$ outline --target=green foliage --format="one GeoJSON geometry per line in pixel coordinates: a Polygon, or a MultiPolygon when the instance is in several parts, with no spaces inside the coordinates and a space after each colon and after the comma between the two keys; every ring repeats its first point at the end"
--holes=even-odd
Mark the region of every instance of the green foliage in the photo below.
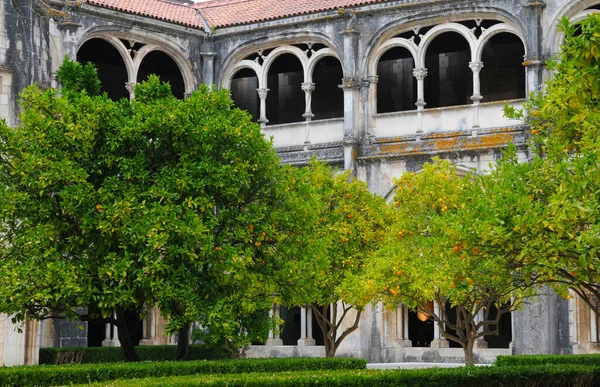
{"type": "Polygon", "coordinates": [[[0,368],[0,385],[8,387],[13,386],[46,386],[109,381],[117,379],[125,379],[157,377],[171,377],[181,375],[203,375],[202,380],[210,374],[228,374],[258,372],[275,372],[292,371],[365,369],[366,361],[359,359],[341,359],[295,358],[293,359],[257,359],[210,361],[170,362],[157,362],[106,364],[89,364],[57,366],[29,366],[0,368]]]}
{"type": "Polygon", "coordinates": [[[121,380],[110,383],[95,384],[91,386],[139,386],[143,387],[158,386],[172,387],[187,386],[305,386],[383,386],[456,387],[478,387],[482,386],[499,387],[526,387],[549,386],[557,387],[578,386],[594,386],[600,382],[600,368],[592,366],[569,365],[499,367],[440,368],[394,371],[359,370],[353,371],[328,371],[259,373],[232,375],[188,376],[168,378],[121,380]]]}
{"type": "Polygon", "coordinates": [[[596,366],[600,363],[600,355],[596,354],[582,354],[578,355],[523,355],[501,356],[497,357],[494,363],[496,367],[534,366],[545,365],[551,365],[566,364],[596,366]]]}
{"type": "Polygon", "coordinates": [[[394,197],[396,209],[395,223],[386,240],[386,244],[366,266],[365,274],[358,278],[356,289],[367,299],[371,297],[383,301],[391,308],[400,303],[414,309],[420,309],[431,318],[447,328],[442,334],[445,338],[456,342],[464,348],[466,365],[473,364],[473,346],[476,338],[495,333],[501,316],[519,307],[524,298],[535,294],[533,287],[538,279],[521,270],[524,265],[520,259],[518,247],[506,232],[513,228],[505,213],[511,213],[513,206],[522,204],[514,201],[512,195],[519,190],[520,182],[500,178],[499,174],[505,164],[518,165],[518,161],[509,152],[496,171],[486,175],[459,177],[450,162],[437,159],[431,164],[425,164],[420,173],[406,173],[396,181],[397,189],[394,197]],[[446,302],[456,309],[456,319],[446,312],[446,302]],[[438,305],[440,313],[434,314],[434,303],[438,305]]]}
{"type": "Polygon", "coordinates": [[[83,91],[91,96],[99,95],[101,90],[101,84],[97,74],[97,68],[90,62],[83,66],[78,62],[72,61],[66,56],[61,67],[57,70],[57,80],[62,84],[64,92],[74,92],[83,91]]]}
{"type": "Polygon", "coordinates": [[[347,279],[361,271],[364,264],[378,248],[388,228],[389,218],[389,208],[381,197],[369,192],[366,184],[354,178],[348,173],[337,173],[322,162],[312,161],[309,166],[303,168],[285,167],[284,171],[287,187],[287,195],[285,203],[277,213],[279,224],[279,238],[276,253],[281,266],[274,272],[281,303],[290,306],[310,305],[325,336],[326,356],[333,356],[337,347],[345,337],[357,328],[361,310],[368,301],[357,298],[351,286],[346,286],[347,279]],[[345,331],[335,333],[347,317],[350,321],[345,331]],[[352,315],[351,309],[355,309],[359,312],[352,315]],[[332,317],[329,308],[333,304],[332,317]]]}
{"type": "Polygon", "coordinates": [[[186,100],[174,99],[168,86],[154,76],[136,87],[136,100],[115,101],[77,87],[92,71],[68,60],[60,72],[66,85],[61,94],[52,89],[43,91],[34,86],[25,89],[21,95],[22,115],[19,129],[0,124],[0,244],[1,266],[0,311],[14,316],[14,320],[42,318],[52,312],[70,319],[104,318],[120,325],[119,334],[123,349],[132,348],[121,335],[125,333],[124,310],[135,310],[143,317],[144,305],[156,305],[169,321],[168,331],[176,331],[196,321],[209,328],[219,325],[231,327],[225,338],[245,330],[238,317],[263,310],[270,304],[266,273],[253,271],[254,262],[264,253],[248,226],[255,224],[271,225],[272,207],[280,200],[279,161],[273,148],[247,113],[233,107],[226,90],[216,92],[203,85],[186,100]],[[223,314],[223,304],[230,303],[231,314],[223,314]],[[77,308],[87,309],[88,316],[78,316],[77,308]],[[112,321],[113,310],[118,318],[112,321]]]}
{"type": "Polygon", "coordinates": [[[514,207],[512,217],[517,220],[514,230],[507,230],[515,244],[521,246],[520,256],[523,262],[529,264],[524,269],[539,276],[541,280],[550,281],[559,293],[568,298],[568,287],[574,291],[585,300],[594,311],[599,312],[600,290],[597,285],[600,279],[600,244],[597,236],[600,229],[600,208],[599,204],[600,180],[598,169],[600,158],[600,107],[598,103],[600,96],[598,80],[600,76],[600,17],[593,15],[573,26],[565,19],[561,25],[566,37],[558,60],[550,63],[550,69],[554,71],[544,93],[531,100],[526,106],[523,114],[528,116],[532,131],[531,148],[536,152],[527,169],[523,167],[505,168],[504,176],[525,185],[521,191],[522,203],[528,202],[526,208],[514,207]]]}
{"type": "MultiPolygon", "coordinates": [[[[64,364],[79,363],[83,364],[120,362],[124,360],[122,350],[118,347],[85,347],[83,348],[40,348],[39,353],[39,364],[64,364]]],[[[175,360],[175,353],[176,347],[172,345],[156,345],[152,346],[138,346],[136,349],[143,361],[164,361],[175,360]]],[[[184,360],[211,360],[228,358],[231,353],[220,347],[212,347],[205,345],[191,345],[184,360]]]]}

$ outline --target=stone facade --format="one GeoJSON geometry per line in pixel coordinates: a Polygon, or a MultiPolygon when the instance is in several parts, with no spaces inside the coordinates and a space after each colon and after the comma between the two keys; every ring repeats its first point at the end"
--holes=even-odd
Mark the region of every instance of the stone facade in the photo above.
{"type": "MultiPolygon", "coordinates": [[[[505,119],[501,108],[506,104],[520,108],[528,93],[540,90],[547,75],[542,62],[559,51],[561,40],[557,22],[563,15],[577,21],[600,8],[600,1],[532,0],[391,0],[336,10],[311,12],[238,25],[209,26],[200,7],[197,14],[205,29],[81,2],[50,0],[0,0],[0,116],[10,124],[18,123],[17,95],[27,85],[57,86],[53,75],[65,57],[97,63],[105,90],[133,98],[133,86],[151,71],[159,71],[175,85],[180,83],[182,98],[202,83],[230,89],[237,104],[248,109],[274,143],[283,162],[302,166],[315,156],[341,168],[352,170],[371,190],[387,198],[393,190],[393,179],[408,171],[417,171],[435,155],[452,161],[462,171],[484,171],[499,158],[508,141],[516,144],[521,160],[528,159],[526,123],[505,119]]],[[[598,351],[598,322],[580,299],[563,300],[550,291],[512,316],[510,348],[487,348],[484,342],[475,350],[478,361],[489,362],[502,353],[577,353],[598,351]]],[[[435,326],[426,347],[413,346],[410,327],[415,317],[402,307],[393,312],[374,307],[364,310],[359,330],[348,337],[337,353],[377,361],[460,361],[462,350],[449,347],[435,326]]],[[[35,362],[36,346],[86,346],[91,325],[77,327],[74,322],[46,321],[40,324],[30,322],[22,334],[5,318],[0,318],[0,366],[35,362]]],[[[284,345],[282,338],[271,336],[268,345],[251,347],[247,356],[323,356],[323,348],[315,343],[310,318],[303,309],[293,315],[299,317],[298,345],[284,345]]],[[[149,310],[140,344],[160,344],[174,341],[163,334],[165,322],[156,310],[149,310]]],[[[115,332],[109,325],[103,334],[105,345],[115,345],[115,332]]]]}

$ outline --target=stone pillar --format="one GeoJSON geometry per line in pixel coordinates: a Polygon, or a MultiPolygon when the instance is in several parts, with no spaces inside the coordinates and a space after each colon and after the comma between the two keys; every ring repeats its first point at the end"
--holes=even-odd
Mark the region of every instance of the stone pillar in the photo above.
{"type": "Polygon", "coordinates": [[[126,82],[125,85],[125,87],[129,93],[129,96],[130,100],[134,99],[135,97],[135,89],[136,83],[134,82],[126,82]]]}
{"type": "Polygon", "coordinates": [[[590,343],[595,347],[598,343],[599,342],[598,337],[598,321],[596,313],[594,313],[594,311],[590,309],[590,343]]]}
{"type": "Polygon", "coordinates": [[[367,77],[368,87],[368,95],[366,103],[367,103],[366,111],[368,112],[368,117],[366,117],[366,122],[365,126],[367,131],[366,135],[370,137],[375,137],[373,130],[376,125],[375,115],[377,114],[377,88],[379,77],[376,75],[372,75],[367,77]]]}
{"type": "Polygon", "coordinates": [[[207,52],[205,51],[200,53],[203,60],[202,67],[202,80],[201,82],[209,86],[213,86],[215,82],[214,77],[214,60],[216,56],[216,52],[209,51],[207,52]]]}
{"type": "Polygon", "coordinates": [[[347,12],[349,19],[345,30],[340,33],[343,35],[343,67],[346,71],[340,87],[343,89],[344,97],[344,170],[350,170],[355,174],[355,161],[358,150],[358,146],[360,137],[359,129],[360,123],[360,93],[361,83],[358,79],[358,59],[361,57],[358,54],[358,38],[360,34],[356,29],[357,19],[356,15],[352,12],[347,12]]]}
{"type": "Polygon", "coordinates": [[[314,116],[312,112],[312,93],[315,89],[315,84],[311,82],[305,82],[300,85],[305,94],[305,113],[301,116],[309,123],[314,116]]]}
{"type": "MultiPolygon", "coordinates": [[[[283,345],[283,341],[280,337],[279,333],[276,333],[274,330],[270,330],[269,333],[266,345],[271,346],[279,346],[283,345]]],[[[270,312],[270,316],[275,316],[278,320],[280,317],[280,305],[278,304],[274,304],[270,312]]]]}
{"type": "MultiPolygon", "coordinates": [[[[433,320],[434,328],[434,339],[431,344],[431,348],[448,348],[449,344],[447,340],[441,336],[441,330],[445,328],[442,323],[441,327],[435,320],[433,320]]],[[[434,314],[437,316],[442,316],[443,311],[442,311],[441,307],[438,303],[434,301],[434,314]]]]}
{"type": "Polygon", "coordinates": [[[396,336],[398,343],[401,347],[411,347],[412,343],[408,337],[408,309],[401,305],[398,305],[396,309],[396,322],[397,320],[396,329],[396,336]]]}
{"type": "Polygon", "coordinates": [[[269,121],[266,116],[266,100],[268,92],[271,89],[265,88],[258,88],[257,90],[260,100],[260,117],[258,120],[262,127],[266,126],[266,125],[269,121]]]}
{"type": "Polygon", "coordinates": [[[543,0],[529,0],[523,5],[526,21],[524,34],[527,42],[527,56],[522,64],[526,67],[526,75],[527,83],[526,91],[527,95],[532,92],[536,92],[541,90],[543,83],[543,74],[544,62],[542,42],[543,41],[542,20],[543,9],[547,6],[543,0]]]}
{"type": "Polygon", "coordinates": [[[298,341],[298,346],[315,346],[315,341],[312,337],[312,309],[309,307],[301,307],[301,337],[298,341]]]}
{"type": "Polygon", "coordinates": [[[415,104],[417,107],[417,133],[423,133],[423,111],[426,104],[424,98],[424,80],[427,75],[427,68],[414,68],[413,71],[413,75],[417,80],[417,100],[415,104]]]}
{"type": "MultiPolygon", "coordinates": [[[[106,323],[105,326],[105,338],[102,342],[102,346],[106,346],[115,347],[120,346],[120,343],[118,337],[118,329],[114,324],[110,323],[106,323]]],[[[114,313],[112,317],[116,318],[116,313],[114,313]]]]}
{"type": "Polygon", "coordinates": [[[477,129],[480,128],[479,112],[479,108],[480,102],[483,98],[480,92],[480,72],[483,67],[483,63],[481,61],[477,62],[470,62],[469,65],[472,71],[473,75],[473,95],[470,97],[473,102],[474,115],[473,122],[473,129],[477,129]]]}
{"type": "Polygon", "coordinates": [[[25,345],[24,364],[29,365],[35,365],[39,363],[40,334],[40,321],[36,320],[33,320],[26,323],[25,330],[25,345]]]}
{"type": "MultiPolygon", "coordinates": [[[[480,337],[475,340],[475,343],[474,348],[488,348],[488,345],[484,338],[485,337],[480,337]]],[[[475,324],[478,324],[479,322],[484,320],[484,311],[480,310],[476,316],[475,319],[475,324]]],[[[484,330],[486,326],[481,326],[483,327],[479,330],[484,330]]]]}

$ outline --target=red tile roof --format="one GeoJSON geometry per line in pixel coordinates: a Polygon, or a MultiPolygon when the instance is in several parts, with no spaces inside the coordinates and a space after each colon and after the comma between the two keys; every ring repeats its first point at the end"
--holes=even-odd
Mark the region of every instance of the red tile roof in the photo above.
{"type": "Polygon", "coordinates": [[[386,2],[391,0],[211,0],[213,1],[200,2],[195,5],[200,11],[210,26],[221,27],[246,24],[300,15],[363,5],[386,2]]]}
{"type": "Polygon", "coordinates": [[[190,0],[190,5],[178,4],[171,2],[160,0],[88,0],[88,4],[96,6],[139,15],[166,21],[186,26],[199,28],[202,29],[204,25],[196,10],[191,5],[193,1],[190,0]]]}

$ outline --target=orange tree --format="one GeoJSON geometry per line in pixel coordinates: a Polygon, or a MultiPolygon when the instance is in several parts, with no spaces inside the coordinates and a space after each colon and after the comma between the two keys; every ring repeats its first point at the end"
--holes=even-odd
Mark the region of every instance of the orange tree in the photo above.
{"type": "Polygon", "coordinates": [[[565,20],[561,21],[565,39],[558,61],[551,61],[548,66],[553,72],[544,93],[531,99],[523,111],[508,110],[509,115],[528,119],[531,126],[531,148],[535,153],[529,168],[520,167],[504,171],[507,179],[518,177],[529,186],[524,194],[536,204],[525,211],[516,208],[513,217],[525,220],[511,232],[522,247],[521,256],[532,263],[528,270],[536,272],[554,285],[558,293],[568,297],[568,288],[579,295],[596,313],[600,312],[600,241],[598,237],[600,230],[600,105],[600,86],[598,82],[600,75],[600,17],[595,15],[574,25],[565,20]]]}
{"type": "MultiPolygon", "coordinates": [[[[355,293],[359,294],[361,288],[363,299],[383,300],[390,307],[400,304],[422,311],[441,326],[448,328],[440,331],[442,336],[463,346],[466,365],[472,365],[475,340],[485,335],[496,334],[501,316],[519,307],[523,299],[532,294],[537,278],[522,272],[522,262],[505,246],[508,241],[504,230],[511,227],[501,217],[497,217],[494,198],[500,192],[512,186],[513,182],[499,181],[497,174],[459,178],[448,161],[435,160],[434,164],[425,164],[421,173],[406,173],[396,181],[395,208],[395,222],[383,248],[367,263],[365,272],[354,280],[355,293]],[[447,301],[456,310],[456,318],[445,308],[447,301]],[[431,308],[431,300],[440,307],[437,314],[431,308]]],[[[519,203],[506,202],[502,204],[507,209],[519,203]]]]}
{"type": "Polygon", "coordinates": [[[369,192],[367,185],[347,173],[337,173],[322,162],[312,161],[309,166],[298,169],[291,167],[285,169],[288,193],[286,203],[281,212],[280,235],[277,254],[283,256],[278,261],[283,263],[276,273],[277,291],[280,303],[290,306],[305,306],[311,308],[322,331],[327,357],[333,357],[342,341],[358,328],[362,309],[367,302],[358,299],[344,287],[347,278],[358,273],[378,248],[389,227],[389,209],[383,198],[369,192]]]}
{"type": "Polygon", "coordinates": [[[144,305],[155,305],[169,321],[169,331],[179,331],[178,359],[187,351],[189,325],[196,321],[228,340],[246,330],[244,317],[269,305],[268,295],[262,287],[264,275],[252,271],[252,263],[260,253],[259,242],[249,228],[254,224],[269,225],[272,205],[278,198],[279,161],[271,145],[245,112],[233,108],[226,91],[215,92],[204,86],[183,101],[173,98],[168,85],[153,77],[136,87],[136,99],[113,102],[100,93],[95,70],[67,60],[59,72],[63,90],[27,88],[21,96],[21,124],[17,129],[0,122],[0,253],[2,257],[0,268],[0,311],[14,316],[14,320],[39,319],[50,316],[74,319],[99,319],[119,325],[119,338],[126,360],[140,360],[131,342],[124,311],[134,310],[143,318],[144,305]],[[77,312],[82,308],[88,311],[84,316],[77,312]]]}

